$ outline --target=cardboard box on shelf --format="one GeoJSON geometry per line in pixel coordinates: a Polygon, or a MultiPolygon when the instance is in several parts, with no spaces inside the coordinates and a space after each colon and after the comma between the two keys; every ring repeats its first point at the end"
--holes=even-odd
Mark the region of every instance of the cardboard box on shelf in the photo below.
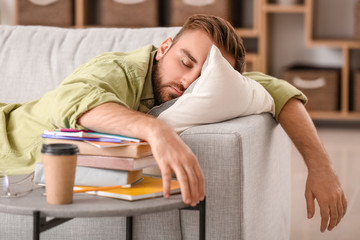
{"type": "Polygon", "coordinates": [[[309,66],[301,66],[297,65],[299,66],[294,66],[287,69],[282,73],[282,78],[290,83],[303,92],[308,98],[308,103],[304,106],[309,110],[330,111],[334,111],[339,110],[340,88],[340,76],[341,72],[340,69],[334,68],[315,67],[309,66]]]}
{"type": "Polygon", "coordinates": [[[73,0],[63,0],[59,1],[49,0],[16,0],[16,24],[21,25],[43,25],[65,27],[69,27],[74,24],[73,15],[73,0]]]}
{"type": "Polygon", "coordinates": [[[127,0],[101,0],[101,25],[106,26],[132,27],[154,27],[159,25],[159,0],[133,0],[131,1],[127,0]]]}
{"type": "Polygon", "coordinates": [[[167,25],[172,26],[182,26],[188,17],[194,14],[202,13],[214,15],[218,16],[231,21],[231,0],[173,0],[168,1],[168,6],[167,13],[168,11],[167,20],[167,25]]]}

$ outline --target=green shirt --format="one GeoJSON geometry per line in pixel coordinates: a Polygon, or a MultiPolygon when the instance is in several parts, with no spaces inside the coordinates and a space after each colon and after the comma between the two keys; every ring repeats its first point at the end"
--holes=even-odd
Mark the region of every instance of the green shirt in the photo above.
{"type": "MultiPolygon", "coordinates": [[[[0,103],[0,170],[9,170],[7,174],[20,174],[33,171],[35,162],[41,161],[41,147],[43,143],[41,135],[45,129],[51,130],[59,128],[70,128],[83,129],[77,123],[77,119],[85,112],[101,104],[108,102],[120,103],[129,108],[145,113],[154,106],[154,98],[151,77],[152,64],[156,50],[153,46],[149,45],[127,53],[115,52],[102,54],[78,68],[70,75],[55,89],[49,92],[39,99],[21,104],[8,104],[0,103]]],[[[245,75],[257,81],[265,87],[275,100],[276,118],[284,105],[290,98],[295,97],[305,102],[306,98],[301,92],[286,82],[260,73],[245,73],[245,75]]]]}
{"type": "Polygon", "coordinates": [[[301,101],[305,104],[307,102],[307,98],[302,92],[286,81],[278,79],[262,73],[256,72],[248,72],[243,74],[243,75],[255,80],[263,86],[267,90],[274,100],[275,104],[275,117],[277,121],[278,119],[279,113],[289,99],[296,98],[301,101]]]}

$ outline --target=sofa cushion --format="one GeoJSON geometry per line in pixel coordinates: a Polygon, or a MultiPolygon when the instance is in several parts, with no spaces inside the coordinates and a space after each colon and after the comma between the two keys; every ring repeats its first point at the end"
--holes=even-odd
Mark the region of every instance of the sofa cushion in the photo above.
{"type": "Polygon", "coordinates": [[[34,26],[10,26],[0,25],[0,69],[1,77],[0,102],[11,103],[17,103],[25,101],[33,100],[40,97],[47,92],[57,87],[63,79],[73,72],[76,68],[97,56],[106,52],[117,51],[123,52],[133,50],[146,45],[151,44],[158,46],[168,37],[172,37],[179,31],[180,27],[158,28],[138,28],[134,29],[120,28],[99,28],[77,29],[70,29],[54,27],[34,26]]]}

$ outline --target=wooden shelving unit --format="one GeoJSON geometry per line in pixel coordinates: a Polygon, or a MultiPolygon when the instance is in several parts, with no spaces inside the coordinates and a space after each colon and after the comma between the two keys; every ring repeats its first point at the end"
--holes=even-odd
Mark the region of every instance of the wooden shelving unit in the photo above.
{"type": "Polygon", "coordinates": [[[269,3],[265,3],[264,8],[263,10],[268,13],[304,13],[306,9],[304,5],[297,5],[291,6],[286,5],[282,6],[283,5],[269,3]]]}
{"type": "Polygon", "coordinates": [[[75,27],[78,28],[84,28],[85,26],[85,0],[75,0],[75,27]]]}
{"type": "Polygon", "coordinates": [[[340,79],[341,87],[340,110],[335,112],[310,112],[313,119],[322,119],[345,120],[360,120],[360,113],[356,112],[350,112],[349,109],[350,81],[349,83],[350,75],[350,49],[360,49],[360,41],[356,41],[351,39],[316,39],[314,36],[313,24],[314,14],[314,0],[306,0],[305,5],[307,9],[305,16],[306,22],[305,28],[306,32],[306,45],[309,47],[322,46],[339,49],[342,51],[342,57],[343,57],[341,69],[341,81],[340,79]]]}
{"type": "Polygon", "coordinates": [[[304,0],[304,3],[300,5],[288,6],[283,6],[271,3],[266,0],[260,0],[260,6],[259,13],[261,21],[260,25],[259,36],[260,47],[263,51],[261,56],[265,56],[262,60],[263,71],[268,72],[268,62],[269,58],[268,49],[269,36],[268,27],[268,14],[280,14],[284,13],[291,14],[304,14],[305,24],[305,45],[310,48],[319,46],[341,50],[342,54],[341,78],[340,81],[341,88],[340,109],[337,111],[310,111],[309,113],[314,120],[360,120],[360,112],[352,112],[349,110],[350,82],[349,83],[351,67],[350,66],[350,51],[356,49],[360,49],[360,42],[352,39],[316,39],[314,36],[314,0],[304,0]]]}
{"type": "MultiPolygon", "coordinates": [[[[237,28],[237,31],[240,36],[244,39],[248,38],[252,39],[256,39],[259,40],[263,34],[260,27],[261,27],[261,11],[259,11],[261,4],[261,0],[254,0],[253,3],[253,24],[252,28],[237,28]]],[[[246,58],[246,62],[247,66],[246,71],[257,71],[264,72],[265,70],[264,66],[261,60],[262,59],[266,57],[265,53],[260,47],[258,43],[258,48],[256,52],[257,53],[247,53],[246,58]]]]}

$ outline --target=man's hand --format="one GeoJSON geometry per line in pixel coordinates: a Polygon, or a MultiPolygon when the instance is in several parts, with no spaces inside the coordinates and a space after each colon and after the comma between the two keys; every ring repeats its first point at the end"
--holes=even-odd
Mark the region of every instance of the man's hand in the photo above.
{"type": "Polygon", "coordinates": [[[315,212],[315,205],[314,200],[316,198],[320,208],[321,224],[320,231],[323,232],[327,229],[330,231],[336,226],[337,226],[345,214],[347,207],[347,202],[339,181],[337,177],[333,171],[329,169],[325,169],[324,171],[318,170],[309,172],[306,184],[305,196],[307,204],[307,210],[309,219],[313,217],[315,212]]]}
{"type": "Polygon", "coordinates": [[[105,103],[90,110],[84,114],[78,119],[78,123],[82,126],[89,129],[102,132],[126,135],[143,139],[149,142],[154,156],[162,173],[164,197],[169,198],[170,190],[171,173],[175,173],[180,185],[183,201],[187,204],[195,206],[197,202],[203,200],[205,195],[204,178],[196,157],[189,148],[174,131],[169,125],[162,121],[145,114],[131,110],[117,103],[105,103]]]}
{"type": "Polygon", "coordinates": [[[169,198],[171,176],[174,171],[180,184],[183,200],[187,204],[194,206],[200,201],[204,199],[205,190],[204,189],[204,178],[196,157],[189,148],[171,128],[166,124],[160,122],[156,128],[154,125],[154,132],[149,139],[155,159],[157,159],[158,164],[161,171],[163,182],[164,196],[169,198]]]}
{"type": "Polygon", "coordinates": [[[320,207],[321,223],[320,229],[323,233],[326,229],[331,230],[337,226],[346,212],[347,202],[338,178],[333,170],[331,162],[321,142],[314,125],[311,119],[303,105],[298,99],[290,99],[282,109],[279,116],[279,122],[293,142],[303,157],[308,168],[308,176],[306,184],[305,196],[307,205],[308,218],[313,218],[315,211],[315,205],[314,200],[316,199],[320,207]]]}

